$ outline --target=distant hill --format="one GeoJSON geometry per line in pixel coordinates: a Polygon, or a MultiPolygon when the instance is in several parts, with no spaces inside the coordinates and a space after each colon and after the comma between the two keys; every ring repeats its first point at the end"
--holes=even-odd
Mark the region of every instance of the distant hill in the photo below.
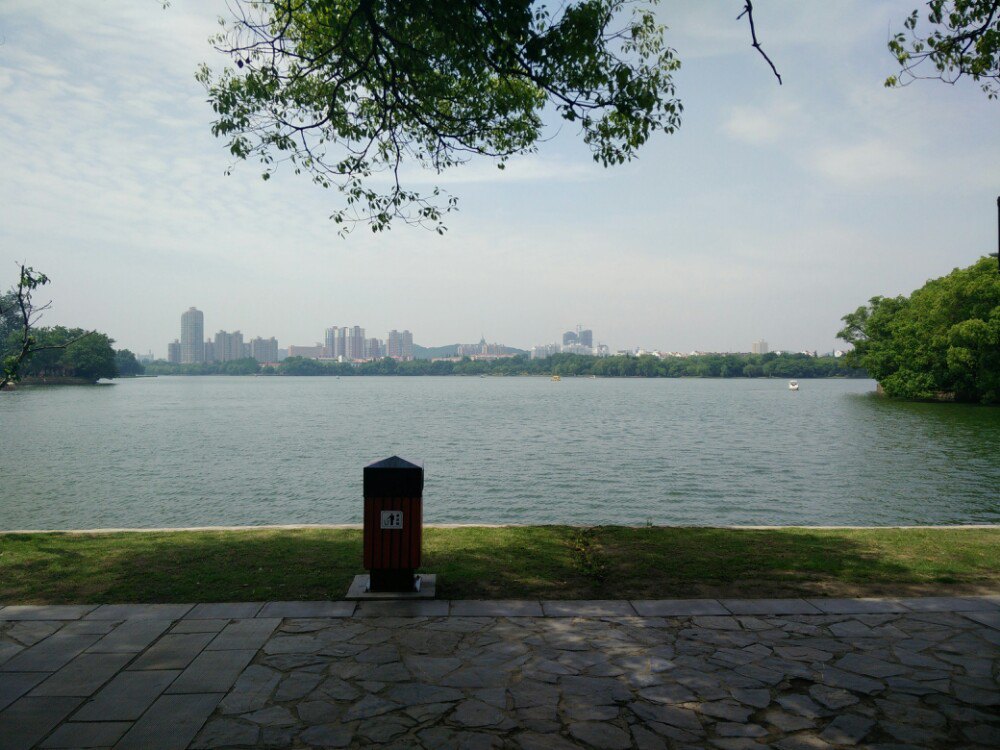
{"type": "MultiPolygon", "coordinates": [[[[430,359],[442,357],[450,357],[456,355],[457,349],[460,344],[454,344],[436,347],[425,347],[415,344],[413,346],[414,354],[414,358],[418,360],[425,359],[430,359]]],[[[512,347],[504,347],[507,353],[527,355],[529,352],[512,347]]]]}

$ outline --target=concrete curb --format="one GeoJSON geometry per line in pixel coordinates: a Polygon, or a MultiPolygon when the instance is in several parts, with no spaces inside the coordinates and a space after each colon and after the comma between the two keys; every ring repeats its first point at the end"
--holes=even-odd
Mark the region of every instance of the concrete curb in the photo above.
{"type": "Polygon", "coordinates": [[[974,615],[977,621],[1000,629],[1000,595],[945,597],[908,597],[835,599],[684,599],[660,600],[424,600],[257,602],[238,602],[167,605],[157,604],[73,605],[0,605],[0,621],[104,619],[140,620],[161,619],[299,618],[390,617],[526,617],[612,619],[646,617],[705,617],[815,615],[855,615],[860,614],[950,612],[974,615]]]}

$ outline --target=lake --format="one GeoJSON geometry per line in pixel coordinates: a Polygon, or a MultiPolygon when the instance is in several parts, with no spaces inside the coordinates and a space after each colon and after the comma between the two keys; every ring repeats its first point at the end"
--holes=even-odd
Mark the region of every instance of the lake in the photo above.
{"type": "Polygon", "coordinates": [[[393,454],[425,461],[425,521],[438,523],[727,524],[863,525],[1000,523],[1000,409],[950,404],[911,404],[878,399],[869,380],[803,380],[799,392],[789,392],[786,381],[762,379],[590,379],[418,377],[159,377],[80,387],[34,387],[0,395],[0,529],[194,526],[361,522],[362,466],[393,454]]]}

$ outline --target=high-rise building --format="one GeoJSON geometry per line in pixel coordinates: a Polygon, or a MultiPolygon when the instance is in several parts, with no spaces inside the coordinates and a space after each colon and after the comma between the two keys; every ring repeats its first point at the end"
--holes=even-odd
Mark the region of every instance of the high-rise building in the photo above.
{"type": "Polygon", "coordinates": [[[385,356],[385,348],[383,342],[376,338],[365,339],[365,359],[378,359],[385,356]]]}
{"type": "Polygon", "coordinates": [[[275,337],[264,339],[261,337],[256,337],[250,341],[251,357],[260,363],[272,363],[278,361],[278,343],[275,337]]]}
{"type": "Polygon", "coordinates": [[[346,336],[344,356],[348,359],[353,360],[360,360],[365,358],[365,330],[358,326],[353,326],[349,331],[346,336]]]}
{"type": "Polygon", "coordinates": [[[578,336],[576,332],[572,331],[568,331],[563,334],[562,341],[563,345],[577,344],[578,340],[578,336]]]}
{"type": "Polygon", "coordinates": [[[204,345],[204,361],[207,363],[211,363],[217,361],[215,354],[214,341],[210,339],[206,339],[204,345]]]}
{"type": "Polygon", "coordinates": [[[547,345],[541,345],[535,346],[530,350],[530,359],[543,359],[560,352],[560,345],[555,343],[547,345]]]}
{"type": "Polygon", "coordinates": [[[412,334],[408,329],[401,332],[394,329],[389,332],[385,345],[385,356],[403,360],[413,360],[413,339],[412,334]]]}
{"type": "Polygon", "coordinates": [[[592,348],[593,346],[593,331],[589,329],[585,329],[578,332],[578,343],[582,346],[592,348]]]}
{"type": "Polygon", "coordinates": [[[348,348],[349,348],[348,341],[350,334],[350,329],[345,326],[341,327],[335,326],[326,329],[325,338],[324,356],[332,358],[350,358],[348,348]]]}
{"type": "Polygon", "coordinates": [[[325,336],[325,353],[327,357],[334,358],[338,357],[337,348],[337,341],[339,330],[339,326],[333,326],[326,329],[325,336]]]}
{"type": "Polygon", "coordinates": [[[752,353],[760,355],[769,353],[768,343],[764,339],[760,339],[753,342],[752,347],[752,353]]]}
{"type": "Polygon", "coordinates": [[[336,348],[334,356],[338,358],[342,357],[347,358],[347,344],[348,330],[346,326],[343,326],[338,329],[336,343],[336,348]]]}
{"type": "Polygon", "coordinates": [[[215,334],[214,349],[215,359],[220,362],[224,362],[236,360],[244,358],[244,345],[242,332],[238,331],[228,332],[221,330],[215,334]]]}
{"type": "Polygon", "coordinates": [[[171,363],[180,364],[181,360],[181,345],[180,341],[175,339],[173,342],[168,343],[167,348],[167,361],[171,363]]]}
{"type": "Polygon", "coordinates": [[[194,307],[190,307],[181,317],[181,336],[180,341],[181,347],[180,360],[182,364],[201,363],[205,361],[204,350],[204,318],[203,313],[194,307]]]}
{"type": "Polygon", "coordinates": [[[388,332],[386,343],[386,356],[397,359],[402,359],[402,334],[398,331],[394,329],[388,332]]]}

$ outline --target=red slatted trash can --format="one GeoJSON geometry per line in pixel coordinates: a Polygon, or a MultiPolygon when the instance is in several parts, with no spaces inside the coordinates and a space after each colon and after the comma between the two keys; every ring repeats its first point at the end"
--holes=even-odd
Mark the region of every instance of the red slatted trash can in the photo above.
{"type": "Polygon", "coordinates": [[[364,525],[363,562],[370,575],[369,592],[411,592],[417,590],[418,583],[414,572],[421,564],[422,540],[422,495],[424,476],[423,465],[394,456],[363,467],[364,525]]]}

